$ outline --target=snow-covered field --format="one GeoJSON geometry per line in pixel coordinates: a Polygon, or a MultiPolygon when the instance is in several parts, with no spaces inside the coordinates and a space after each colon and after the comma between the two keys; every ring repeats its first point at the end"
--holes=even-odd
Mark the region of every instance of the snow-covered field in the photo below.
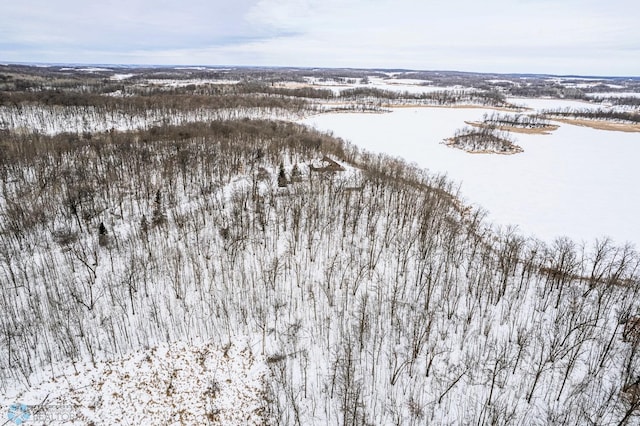
{"type": "Polygon", "coordinates": [[[536,111],[564,109],[588,110],[602,108],[602,105],[599,104],[576,100],[563,99],[543,98],[509,98],[508,101],[515,105],[530,108],[536,111]]]}
{"type": "Polygon", "coordinates": [[[640,93],[636,92],[598,92],[594,93],[588,93],[587,96],[592,98],[611,97],[616,98],[616,97],[620,98],[625,97],[640,97],[640,93]]]}
{"type": "Polygon", "coordinates": [[[168,87],[185,87],[191,85],[207,85],[209,84],[214,85],[237,84],[241,81],[237,80],[219,79],[183,79],[179,80],[175,79],[146,79],[143,83],[143,85],[161,86],[168,87]]]}
{"type": "Polygon", "coordinates": [[[366,87],[402,93],[406,92],[412,94],[417,94],[448,91],[455,91],[472,92],[476,90],[460,86],[449,86],[445,87],[429,85],[429,81],[410,79],[389,79],[371,76],[368,84],[354,83],[338,83],[332,80],[323,81],[316,78],[306,78],[307,84],[314,88],[331,90],[337,95],[346,90],[356,88],[366,87]]]}
{"type": "MultiPolygon", "coordinates": [[[[478,120],[488,109],[411,108],[395,110],[387,114],[330,114],[311,117],[303,122],[319,129],[329,131],[366,149],[399,156],[437,173],[445,173],[455,181],[461,183],[461,194],[467,202],[481,206],[489,212],[489,220],[501,226],[515,225],[525,234],[549,241],[559,236],[567,236],[577,241],[588,241],[610,235],[617,243],[631,242],[640,243],[640,193],[634,186],[640,179],[640,169],[636,166],[640,153],[640,135],[636,133],[611,132],[564,124],[551,135],[517,135],[517,143],[524,148],[524,153],[512,156],[476,155],[448,148],[441,141],[449,137],[468,120],[478,120]]],[[[513,99],[518,103],[537,109],[573,107],[579,105],[590,106],[586,103],[545,99],[513,99]]]]}
{"type": "Polygon", "coordinates": [[[429,93],[447,91],[456,91],[473,92],[475,89],[466,88],[462,86],[449,86],[445,87],[428,85],[428,82],[422,80],[400,79],[396,79],[390,80],[377,77],[371,77],[370,79],[369,87],[373,87],[378,89],[399,92],[407,92],[413,94],[429,93]]]}

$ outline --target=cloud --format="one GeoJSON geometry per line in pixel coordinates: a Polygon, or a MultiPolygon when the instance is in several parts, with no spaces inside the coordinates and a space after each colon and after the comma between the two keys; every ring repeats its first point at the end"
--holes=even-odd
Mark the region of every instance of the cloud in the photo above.
{"type": "Polygon", "coordinates": [[[640,63],[632,58],[639,53],[640,30],[635,17],[640,14],[640,2],[613,0],[606,3],[590,0],[507,0],[422,2],[414,0],[238,0],[233,2],[190,0],[180,2],[165,0],[120,0],[98,3],[75,0],[48,1],[26,0],[7,4],[0,19],[0,56],[7,60],[70,62],[129,62],[138,63],[333,66],[437,69],[458,69],[471,71],[603,74],[640,74],[640,63]]]}
{"type": "Polygon", "coordinates": [[[198,0],[179,2],[163,0],[144,0],[91,2],[72,0],[54,2],[42,0],[11,2],[5,9],[0,20],[3,38],[7,42],[29,43],[36,48],[46,44],[62,47],[81,47],[101,49],[118,49],[192,47],[196,45],[220,44],[237,39],[250,39],[259,35],[253,32],[244,17],[254,2],[245,0],[236,0],[232,2],[210,2],[198,0]]]}
{"type": "Polygon", "coordinates": [[[260,0],[249,13],[256,24],[276,29],[291,29],[304,32],[301,36],[286,40],[276,39],[252,44],[257,54],[269,57],[281,64],[287,60],[286,52],[292,52],[289,58],[296,58],[298,64],[311,65],[315,56],[316,65],[329,63],[336,66],[372,66],[377,67],[460,68],[484,71],[509,71],[532,72],[622,72],[638,74],[638,65],[633,65],[623,53],[632,40],[640,40],[640,31],[628,6],[617,8],[594,1],[499,0],[487,1],[414,2],[410,1],[260,0]],[[595,66],[604,57],[609,57],[611,67],[595,66]],[[568,65],[552,59],[564,57],[568,65]]]}

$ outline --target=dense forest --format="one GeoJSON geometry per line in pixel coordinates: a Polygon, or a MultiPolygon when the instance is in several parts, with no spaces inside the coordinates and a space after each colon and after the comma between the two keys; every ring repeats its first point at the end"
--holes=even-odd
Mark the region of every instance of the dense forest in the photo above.
{"type": "MultiPolygon", "coordinates": [[[[483,212],[461,204],[452,183],[393,157],[370,154],[342,140],[287,121],[298,114],[315,113],[314,100],[327,92],[280,92],[253,85],[220,89],[220,94],[153,93],[114,98],[88,91],[66,104],[78,88],[56,91],[5,90],[2,94],[4,129],[0,134],[0,286],[0,392],[32,386],[42,370],[55,379],[64,365],[120,358],[139,348],[206,342],[221,349],[239,337],[251,342],[251,355],[269,367],[260,422],[273,425],[346,424],[512,424],[636,424],[640,414],[640,258],[631,245],[618,246],[605,239],[582,245],[561,237],[549,244],[486,223],[483,212]],[[108,114],[115,114],[131,126],[109,126],[108,114]],[[53,122],[46,132],[30,124],[53,122]],[[46,118],[58,107],[65,118],[46,118]],[[63,124],[80,116],[83,126],[63,124]]],[[[377,96],[377,92],[348,92],[344,97],[377,96]]],[[[46,79],[39,69],[30,79],[46,79]]],[[[93,404],[104,404],[98,394],[93,404]]]]}

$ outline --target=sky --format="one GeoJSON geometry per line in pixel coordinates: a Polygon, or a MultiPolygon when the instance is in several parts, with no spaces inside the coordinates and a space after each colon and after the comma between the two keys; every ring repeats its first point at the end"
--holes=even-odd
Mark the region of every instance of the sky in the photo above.
{"type": "Polygon", "coordinates": [[[640,76],[640,2],[635,0],[271,0],[104,0],[97,2],[82,0],[4,0],[0,10],[0,62],[173,65],[223,65],[416,69],[511,73],[532,73],[625,76],[640,76]]]}

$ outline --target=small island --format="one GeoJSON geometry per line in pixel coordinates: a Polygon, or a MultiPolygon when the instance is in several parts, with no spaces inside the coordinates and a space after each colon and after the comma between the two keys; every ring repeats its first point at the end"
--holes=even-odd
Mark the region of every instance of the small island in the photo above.
{"type": "Polygon", "coordinates": [[[523,152],[523,149],[515,143],[508,133],[491,126],[477,128],[469,127],[465,127],[457,131],[453,137],[445,140],[444,142],[447,146],[463,150],[469,153],[488,154],[499,154],[508,155],[523,152]]]}
{"type": "Polygon", "coordinates": [[[474,122],[466,121],[465,123],[472,126],[480,128],[494,128],[502,131],[529,134],[542,134],[547,135],[559,128],[559,126],[551,123],[547,118],[537,114],[504,114],[494,113],[490,115],[484,114],[481,122],[474,122]]]}

